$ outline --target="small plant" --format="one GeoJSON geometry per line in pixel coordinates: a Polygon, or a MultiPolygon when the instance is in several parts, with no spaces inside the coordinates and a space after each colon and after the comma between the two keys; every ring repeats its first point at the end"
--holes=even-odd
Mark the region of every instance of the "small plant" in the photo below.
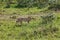
{"type": "Polygon", "coordinates": [[[60,29],[56,27],[50,27],[50,30],[48,30],[52,33],[54,33],[58,31],[60,29]]]}
{"type": "Polygon", "coordinates": [[[34,31],[34,35],[37,35],[37,31],[34,31]]]}
{"type": "Polygon", "coordinates": [[[10,8],[10,4],[8,2],[5,8],[10,8]]]}
{"type": "Polygon", "coordinates": [[[5,10],[2,10],[2,12],[5,12],[5,10]]]}
{"type": "Polygon", "coordinates": [[[9,18],[16,19],[16,16],[9,16],[11,17],[9,18]]]}
{"type": "Polygon", "coordinates": [[[27,34],[27,32],[26,31],[22,31],[20,34],[20,36],[26,36],[27,34]]]}
{"type": "Polygon", "coordinates": [[[11,36],[13,34],[8,34],[8,36],[11,36]]]}
{"type": "Polygon", "coordinates": [[[45,24],[52,23],[55,18],[53,13],[50,13],[50,14],[43,16],[41,16],[42,20],[42,23],[45,24]]]}

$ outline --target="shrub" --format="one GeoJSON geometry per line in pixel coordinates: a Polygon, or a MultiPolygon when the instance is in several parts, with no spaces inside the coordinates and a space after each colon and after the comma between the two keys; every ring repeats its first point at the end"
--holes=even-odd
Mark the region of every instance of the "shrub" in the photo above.
{"type": "Polygon", "coordinates": [[[55,18],[53,13],[50,13],[44,16],[41,16],[42,20],[42,23],[45,24],[52,23],[55,18]]]}

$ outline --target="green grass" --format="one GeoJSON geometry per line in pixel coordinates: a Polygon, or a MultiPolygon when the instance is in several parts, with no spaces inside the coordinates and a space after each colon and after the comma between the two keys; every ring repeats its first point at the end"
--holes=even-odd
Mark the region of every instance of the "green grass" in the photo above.
{"type": "MultiPolygon", "coordinates": [[[[2,4],[0,4],[0,14],[2,14],[2,16],[0,15],[0,40],[60,40],[60,12],[56,12],[53,10],[54,11],[48,10],[49,5],[47,7],[44,7],[44,8],[40,9],[37,7],[30,8],[28,9],[28,8],[14,8],[16,6],[16,4],[12,4],[10,5],[11,7],[10,8],[4,8],[6,6],[6,3],[4,2],[2,4]],[[30,23],[26,23],[26,22],[24,22],[22,23],[22,26],[19,25],[19,24],[16,24],[16,20],[10,18],[9,19],[6,19],[6,17],[8,17],[8,15],[11,15],[12,14],[12,15],[15,15],[16,14],[16,15],[22,15],[23,16],[23,15],[35,15],[35,14],[42,14],[43,13],[44,14],[50,13],[53,12],[55,16],[55,18],[54,20],[53,23],[44,24],[44,23],[42,24],[42,18],[39,16],[39,17],[36,17],[36,20],[31,20],[30,23]],[[5,16],[3,16],[4,13],[6,15],[6,17],[5,16]],[[1,17],[5,19],[1,19],[1,17]],[[51,27],[51,24],[52,24],[52,27],[51,27]]],[[[60,3],[59,1],[58,4],[60,3]]],[[[16,1],[16,0],[15,0],[16,1]]],[[[17,16],[18,17],[18,16],[17,16]]],[[[33,17],[33,16],[32,16],[33,17]]]]}
{"type": "MultiPolygon", "coordinates": [[[[54,28],[50,28],[50,24],[46,24],[45,26],[45,24],[41,24],[42,20],[41,17],[36,17],[36,20],[31,20],[29,24],[25,22],[23,22],[22,26],[17,25],[15,20],[9,19],[4,19],[0,20],[0,40],[60,40],[60,18],[58,20],[57,17],[60,17],[60,13],[59,15],[60,11],[59,13],[57,12],[52,11],[48,10],[48,13],[53,12],[54,12],[56,17],[55,16],[55,20],[54,20],[52,25],[53,27],[54,28]],[[55,28],[58,28],[58,31],[56,32],[52,31],[54,32],[50,32],[55,28]]],[[[47,10],[49,6],[48,7],[41,9],[36,8],[38,7],[30,8],[29,7],[29,11],[27,8],[0,8],[0,14],[7,14],[5,15],[9,14],[7,15],[13,14],[13,16],[15,12],[17,16],[17,14],[21,15],[25,15],[30,14],[28,15],[33,14],[33,15],[36,14],[41,14],[42,11],[45,15],[45,10],[47,10]],[[3,11],[4,9],[4,13],[3,11]]]]}
{"type": "MultiPolygon", "coordinates": [[[[46,31],[49,30],[49,24],[47,26],[44,26],[43,24],[41,25],[41,21],[42,21],[40,17],[38,17],[39,19],[36,20],[35,22],[34,20],[30,21],[30,23],[28,24],[24,22],[23,22],[22,26],[19,26],[18,25],[16,26],[16,22],[14,20],[7,20],[5,19],[5,20],[2,20],[0,21],[0,25],[2,25],[0,26],[0,40],[59,40],[60,39],[60,27],[59,27],[60,25],[59,24],[60,24],[60,19],[59,20],[57,19],[54,21],[53,27],[56,27],[59,28],[59,31],[56,32],[52,34],[50,31],[46,31]],[[42,31],[42,34],[39,33],[40,30],[39,30],[39,28],[42,28],[42,27],[45,28],[46,32],[44,32],[42,31]],[[48,35],[44,35],[44,33],[46,33],[47,32],[48,35]],[[37,34],[36,33],[34,33],[34,31],[37,31],[37,34]],[[57,37],[54,36],[55,34],[57,37]],[[46,30],[46,29],[48,29],[46,30]],[[40,20],[39,19],[40,19],[40,20]],[[57,21],[58,20],[58,21],[57,21]]],[[[58,14],[57,14],[58,15],[58,14]]]]}
{"type": "Polygon", "coordinates": [[[29,8],[29,11],[28,8],[0,8],[1,12],[1,14],[14,14],[15,13],[21,15],[33,14],[39,14],[41,12],[39,11],[44,11],[48,9],[49,5],[48,7],[42,9],[36,8],[38,7],[29,8]],[[4,13],[3,11],[4,9],[4,13]],[[11,11],[11,12],[10,13],[10,11],[11,11]]]}

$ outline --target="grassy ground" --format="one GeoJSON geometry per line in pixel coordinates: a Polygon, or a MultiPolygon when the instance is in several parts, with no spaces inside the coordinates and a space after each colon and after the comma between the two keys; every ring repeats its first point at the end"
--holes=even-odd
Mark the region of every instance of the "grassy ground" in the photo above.
{"type": "Polygon", "coordinates": [[[13,13],[22,15],[31,14],[36,14],[37,12],[37,14],[41,12],[39,11],[44,11],[48,9],[49,5],[48,7],[42,9],[36,8],[38,7],[28,8],[30,9],[26,8],[0,8],[1,14],[15,14],[13,13]],[[10,11],[11,11],[11,12],[10,13],[10,11]]]}
{"type": "Polygon", "coordinates": [[[0,40],[60,40],[60,27],[59,27],[60,26],[60,14],[59,14],[60,12],[54,12],[54,11],[51,11],[50,10],[48,11],[49,14],[50,12],[54,12],[54,13],[56,17],[55,17],[55,20],[53,22],[52,25],[54,27],[50,28],[50,24],[48,23],[48,24],[42,24],[41,22],[42,22],[42,20],[41,17],[36,17],[36,20],[31,20],[29,24],[25,22],[23,22],[22,26],[19,25],[16,25],[16,21],[14,19],[11,19],[11,18],[7,19],[8,16],[7,15],[11,15],[11,14],[13,15],[16,14],[16,15],[35,15],[35,14],[42,14],[41,12],[43,11],[43,14],[45,14],[45,11],[42,10],[48,9],[47,8],[44,8],[45,9],[31,8],[28,11],[27,8],[21,8],[19,9],[19,8],[9,8],[7,9],[7,8],[0,8],[1,10],[0,10],[0,14],[2,14],[2,16],[0,16],[0,40]],[[6,15],[6,17],[4,15],[6,15]],[[1,19],[3,17],[3,19],[1,19]],[[56,30],[56,32],[54,30],[56,30]],[[56,29],[53,29],[56,28],[56,29]],[[5,14],[3,15],[3,14],[5,14]]]}

